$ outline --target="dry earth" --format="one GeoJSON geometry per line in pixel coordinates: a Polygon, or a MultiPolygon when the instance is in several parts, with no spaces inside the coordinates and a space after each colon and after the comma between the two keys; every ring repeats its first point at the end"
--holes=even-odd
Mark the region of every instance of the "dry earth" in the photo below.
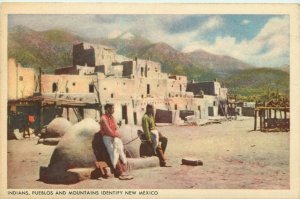
{"type": "Polygon", "coordinates": [[[167,126],[159,128],[164,135],[168,137],[169,141],[168,147],[166,152],[171,168],[163,168],[159,167],[130,171],[135,178],[130,181],[121,181],[115,178],[98,180],[85,180],[73,185],[49,184],[39,181],[39,167],[48,165],[52,153],[55,147],[38,144],[36,139],[18,140],[12,140],[8,141],[8,188],[29,188],[33,189],[82,188],[87,189],[92,188],[157,188],[164,189],[168,188],[207,189],[289,189],[289,133],[263,133],[256,131],[249,132],[253,127],[253,119],[245,118],[234,121],[228,121],[221,124],[216,124],[204,126],[167,126]],[[204,165],[195,167],[191,166],[181,165],[181,159],[184,157],[194,157],[203,161],[204,165]]]}

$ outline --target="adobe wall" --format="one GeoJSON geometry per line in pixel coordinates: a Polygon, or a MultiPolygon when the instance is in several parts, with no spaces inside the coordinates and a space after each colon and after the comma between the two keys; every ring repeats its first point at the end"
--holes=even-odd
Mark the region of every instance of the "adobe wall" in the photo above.
{"type": "Polygon", "coordinates": [[[42,83],[42,93],[54,93],[53,90],[53,84],[57,84],[57,92],[64,93],[89,93],[89,86],[94,80],[96,83],[97,76],[91,75],[92,76],[66,75],[56,75],[44,74],[41,79],[42,83]]]}
{"type": "Polygon", "coordinates": [[[204,99],[206,100],[205,108],[206,107],[208,112],[208,116],[217,116],[218,114],[218,110],[219,102],[217,97],[216,96],[208,95],[204,95],[204,99]]]}
{"type": "Polygon", "coordinates": [[[13,59],[9,59],[8,62],[8,87],[9,85],[8,94],[8,99],[16,99],[28,97],[33,95],[34,92],[37,91],[38,87],[37,76],[36,78],[35,70],[32,68],[25,68],[19,64],[17,65],[16,61],[13,59]]]}
{"type": "Polygon", "coordinates": [[[117,78],[111,77],[109,78],[99,79],[99,89],[101,98],[106,99],[112,99],[114,98],[119,99],[126,98],[131,99],[151,97],[159,97],[157,96],[163,97],[167,96],[167,80],[165,79],[161,79],[139,78],[130,79],[124,78],[117,78]]]}
{"type": "Polygon", "coordinates": [[[79,43],[81,44],[73,45],[73,66],[79,65],[83,66],[87,65],[88,66],[97,66],[104,65],[105,69],[105,73],[107,73],[107,74],[112,72],[111,69],[112,63],[114,63],[117,61],[116,58],[116,50],[112,48],[105,46],[86,43],[79,43]]]}

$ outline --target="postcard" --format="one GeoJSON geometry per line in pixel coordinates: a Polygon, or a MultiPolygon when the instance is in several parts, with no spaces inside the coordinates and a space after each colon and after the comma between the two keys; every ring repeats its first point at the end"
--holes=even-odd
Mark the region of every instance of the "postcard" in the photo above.
{"type": "Polygon", "coordinates": [[[300,71],[299,62],[299,6],[295,4],[230,4],[144,3],[3,3],[1,7],[1,127],[1,198],[194,198],[300,198],[299,102],[300,94],[298,84],[300,71]]]}

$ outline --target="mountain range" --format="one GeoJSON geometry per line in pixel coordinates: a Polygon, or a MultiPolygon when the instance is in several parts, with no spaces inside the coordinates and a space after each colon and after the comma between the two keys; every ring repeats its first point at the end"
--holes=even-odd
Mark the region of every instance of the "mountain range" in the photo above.
{"type": "Polygon", "coordinates": [[[8,40],[8,54],[9,58],[14,58],[24,66],[37,68],[41,66],[45,73],[53,73],[56,68],[58,68],[72,65],[72,44],[80,42],[87,42],[105,45],[113,47],[117,49],[117,53],[132,58],[136,57],[146,59],[150,59],[161,63],[163,72],[181,75],[187,75],[189,80],[202,81],[210,81],[217,78],[224,84],[235,94],[243,96],[259,95],[266,88],[271,88],[277,85],[276,89],[283,93],[287,92],[289,80],[289,67],[285,66],[277,69],[271,68],[261,69],[236,58],[224,55],[218,55],[207,52],[203,50],[199,50],[188,53],[184,53],[163,42],[154,43],[138,35],[126,32],[114,38],[99,38],[95,39],[85,38],[71,33],[65,30],[58,30],[36,31],[23,26],[17,26],[9,29],[8,40]],[[243,92],[242,85],[251,88],[255,85],[255,87],[248,92],[243,92]],[[256,79],[256,82],[248,81],[250,79],[256,79]],[[264,78],[269,75],[272,78],[264,78]]]}

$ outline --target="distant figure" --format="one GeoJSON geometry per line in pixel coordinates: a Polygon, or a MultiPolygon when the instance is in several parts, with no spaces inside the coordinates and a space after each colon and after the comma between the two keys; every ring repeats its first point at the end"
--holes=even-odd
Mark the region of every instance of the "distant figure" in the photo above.
{"type": "Polygon", "coordinates": [[[148,104],[146,107],[146,112],[143,117],[142,120],[142,125],[144,134],[143,136],[147,143],[148,144],[152,146],[154,152],[158,157],[160,162],[160,166],[163,167],[169,167],[166,162],[166,159],[164,155],[167,145],[168,139],[161,134],[155,127],[154,116],[154,109],[153,105],[148,104]],[[160,144],[159,142],[161,142],[161,146],[160,144]]]}
{"type": "Polygon", "coordinates": [[[23,136],[25,139],[26,135],[29,137],[30,137],[30,128],[34,129],[32,128],[34,128],[33,124],[34,124],[36,120],[36,116],[33,114],[28,114],[26,117],[24,124],[24,127],[23,136]]]}
{"type": "Polygon", "coordinates": [[[120,140],[121,135],[120,134],[117,130],[117,126],[115,120],[113,116],[114,111],[114,107],[113,104],[106,104],[105,107],[105,114],[102,115],[100,119],[100,123],[101,129],[100,133],[103,135],[103,141],[109,155],[111,162],[112,165],[115,170],[115,175],[121,179],[132,179],[133,177],[127,174],[126,175],[127,169],[127,160],[126,156],[124,152],[124,148],[121,138],[120,140]]]}

